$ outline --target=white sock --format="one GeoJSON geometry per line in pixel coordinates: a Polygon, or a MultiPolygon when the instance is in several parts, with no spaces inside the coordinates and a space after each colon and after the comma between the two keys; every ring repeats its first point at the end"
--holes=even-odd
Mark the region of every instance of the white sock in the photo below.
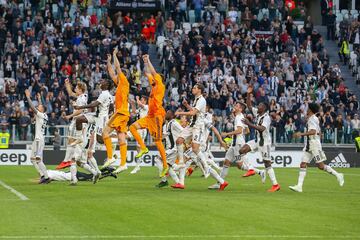
{"type": "Polygon", "coordinates": [[[31,160],[31,162],[41,177],[45,176],[44,175],[40,169],[36,160],[31,160]]]}
{"type": "Polygon", "coordinates": [[[262,173],[261,172],[261,170],[256,168],[251,164],[248,162],[246,163],[248,167],[248,170],[253,170],[258,174],[262,173]]]}
{"type": "Polygon", "coordinates": [[[225,183],[224,182],[224,179],[220,177],[220,176],[215,170],[210,167],[209,170],[211,176],[215,179],[221,184],[225,183]]]}
{"type": "Polygon", "coordinates": [[[199,158],[195,155],[195,158],[193,159],[197,159],[193,162],[195,162],[196,166],[198,166],[203,174],[205,175],[205,170],[202,164],[201,163],[199,158]]]}
{"type": "Polygon", "coordinates": [[[229,170],[229,166],[225,165],[224,164],[220,174],[220,177],[224,179],[227,177],[229,170]]]}
{"type": "Polygon", "coordinates": [[[247,171],[249,170],[249,163],[248,165],[247,161],[243,161],[241,168],[242,170],[247,171]]]}
{"type": "Polygon", "coordinates": [[[298,183],[297,185],[302,188],[304,180],[305,177],[307,172],[307,168],[300,168],[299,172],[298,183]]]}
{"type": "Polygon", "coordinates": [[[221,168],[220,168],[218,164],[214,163],[216,162],[211,158],[208,158],[208,162],[210,166],[211,166],[218,171],[220,171],[221,168]]]}
{"type": "Polygon", "coordinates": [[[163,164],[161,160],[160,161],[159,157],[156,157],[155,160],[155,165],[158,169],[159,170],[159,174],[161,174],[163,169],[163,164]]]}
{"type": "Polygon", "coordinates": [[[205,155],[202,151],[199,151],[197,154],[198,158],[203,166],[205,172],[209,171],[209,165],[207,163],[207,159],[205,155]]]}
{"type": "Polygon", "coordinates": [[[91,167],[90,166],[90,165],[86,163],[82,163],[81,166],[83,168],[94,175],[98,174],[97,173],[95,169],[91,167]]]}
{"type": "Polygon", "coordinates": [[[335,176],[336,177],[340,176],[339,175],[339,173],[329,166],[327,165],[324,166],[324,171],[325,171],[335,176]]]}
{"type": "Polygon", "coordinates": [[[74,146],[67,145],[66,152],[65,156],[63,161],[66,162],[66,161],[70,161],[72,158],[74,151],[75,147],[74,149],[74,146]]]}
{"type": "Polygon", "coordinates": [[[173,169],[173,168],[170,167],[169,170],[169,174],[171,178],[176,182],[174,183],[179,183],[179,178],[173,169]]]}
{"type": "Polygon", "coordinates": [[[75,138],[78,139],[82,139],[82,130],[76,130],[75,133],[75,138]]]}
{"type": "Polygon", "coordinates": [[[193,161],[191,158],[190,160],[189,160],[185,163],[186,167],[186,169],[190,167],[193,161]]]}
{"type": "Polygon", "coordinates": [[[88,159],[89,163],[90,166],[98,172],[101,172],[99,168],[98,169],[98,165],[96,159],[94,157],[90,157],[92,158],[88,159]]]}
{"type": "Polygon", "coordinates": [[[161,178],[162,183],[163,182],[167,182],[167,177],[165,176],[161,178]]]}
{"type": "Polygon", "coordinates": [[[70,168],[71,177],[71,181],[77,181],[76,174],[77,174],[77,170],[76,163],[72,162],[70,168]]]}
{"type": "Polygon", "coordinates": [[[178,156],[179,164],[185,163],[184,162],[184,148],[183,144],[179,144],[181,145],[177,145],[178,156]]]}
{"type": "Polygon", "coordinates": [[[49,178],[48,175],[46,167],[42,160],[41,160],[37,163],[40,170],[45,178],[49,178]]]}
{"type": "Polygon", "coordinates": [[[268,167],[267,169],[266,167],[266,171],[268,174],[272,183],[272,185],[276,185],[278,184],[276,178],[275,173],[272,167],[268,167]]]}
{"type": "Polygon", "coordinates": [[[179,168],[179,183],[183,185],[184,185],[185,176],[186,172],[186,169],[185,168],[181,168],[180,170],[179,168]]]}

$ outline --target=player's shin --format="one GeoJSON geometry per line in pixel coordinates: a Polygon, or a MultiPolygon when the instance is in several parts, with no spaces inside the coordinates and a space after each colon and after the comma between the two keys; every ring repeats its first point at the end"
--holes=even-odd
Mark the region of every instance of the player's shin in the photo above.
{"type": "Polygon", "coordinates": [[[32,159],[31,162],[35,168],[38,173],[39,173],[40,177],[43,177],[44,175],[40,169],[38,165],[38,162],[34,159],[32,159]]]}
{"type": "Polygon", "coordinates": [[[269,176],[270,179],[272,183],[272,185],[277,185],[278,183],[276,179],[275,173],[273,168],[271,167],[273,166],[268,166],[270,167],[266,167],[266,171],[269,176]]]}
{"type": "Polygon", "coordinates": [[[107,155],[107,159],[112,159],[113,157],[113,148],[112,141],[110,137],[104,137],[103,140],[104,138],[104,142],[106,149],[107,155]]]}
{"type": "Polygon", "coordinates": [[[183,144],[179,144],[177,145],[177,149],[178,155],[179,165],[184,163],[184,146],[183,144]]]}
{"type": "Polygon", "coordinates": [[[325,171],[330,174],[334,175],[335,177],[339,177],[339,173],[333,169],[333,168],[329,166],[324,164],[324,171],[325,171]]]}
{"type": "Polygon", "coordinates": [[[221,178],[225,179],[227,177],[229,170],[229,166],[228,166],[224,164],[224,165],[221,171],[220,176],[221,178]]]}
{"type": "Polygon", "coordinates": [[[174,180],[175,183],[179,183],[179,178],[173,169],[170,167],[169,169],[169,173],[170,177],[174,180]]]}
{"type": "Polygon", "coordinates": [[[305,177],[307,172],[307,168],[300,168],[299,172],[298,183],[297,185],[301,188],[302,188],[305,177]]]}
{"type": "Polygon", "coordinates": [[[71,183],[76,184],[77,180],[76,173],[77,175],[77,170],[76,163],[74,162],[72,162],[70,167],[71,179],[71,183]]]}
{"type": "Polygon", "coordinates": [[[197,154],[197,155],[199,159],[199,160],[203,166],[205,174],[205,178],[207,178],[209,173],[209,167],[207,163],[207,159],[204,153],[200,151],[197,154]]]}
{"type": "Polygon", "coordinates": [[[210,167],[209,170],[210,175],[215,179],[221,184],[223,184],[225,182],[223,178],[221,177],[220,176],[215,170],[210,167]]]}
{"type": "Polygon", "coordinates": [[[88,164],[86,163],[82,163],[81,166],[83,168],[92,174],[95,175],[97,174],[97,171],[88,164]]]}
{"type": "Polygon", "coordinates": [[[48,175],[46,167],[42,160],[40,160],[39,162],[38,160],[38,164],[37,162],[39,168],[42,173],[42,174],[45,178],[46,179],[50,178],[48,176],[48,175]]]}
{"type": "Polygon", "coordinates": [[[135,126],[131,125],[129,128],[130,131],[134,138],[137,142],[139,145],[141,150],[147,149],[146,148],[146,146],[143,140],[137,130],[135,126]]]}
{"type": "Polygon", "coordinates": [[[120,147],[121,162],[120,166],[124,166],[126,165],[127,155],[127,145],[126,143],[122,143],[121,142],[120,147]]]}
{"type": "Polygon", "coordinates": [[[215,170],[220,171],[221,169],[218,164],[216,164],[214,160],[212,158],[208,158],[208,162],[210,166],[214,168],[215,170]]]}
{"type": "Polygon", "coordinates": [[[92,157],[88,159],[89,163],[89,165],[93,168],[99,173],[101,173],[101,172],[98,166],[96,159],[93,157],[92,157]]]}
{"type": "Polygon", "coordinates": [[[180,168],[179,171],[179,183],[183,185],[185,185],[184,183],[185,179],[186,169],[184,168],[180,168]]]}

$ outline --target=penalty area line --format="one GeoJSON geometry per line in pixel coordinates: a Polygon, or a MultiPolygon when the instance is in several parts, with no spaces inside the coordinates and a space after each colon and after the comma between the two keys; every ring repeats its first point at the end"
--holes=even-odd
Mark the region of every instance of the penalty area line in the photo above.
{"type": "Polygon", "coordinates": [[[22,200],[25,201],[30,199],[23,194],[16,190],[10,186],[6,184],[2,181],[0,179],[0,185],[7,189],[18,197],[22,200]]]}
{"type": "Polygon", "coordinates": [[[323,236],[321,235],[152,235],[102,235],[104,236],[98,235],[85,236],[77,235],[69,235],[59,236],[61,235],[54,236],[48,235],[50,236],[0,236],[0,239],[135,239],[142,238],[147,239],[154,238],[158,239],[169,238],[171,239],[176,238],[176,239],[183,238],[192,238],[196,239],[203,238],[207,238],[211,239],[218,238],[243,238],[266,239],[278,239],[299,238],[304,239],[302,238],[321,239],[328,239],[329,237],[333,238],[342,239],[360,239],[360,236],[352,235],[323,236]]]}

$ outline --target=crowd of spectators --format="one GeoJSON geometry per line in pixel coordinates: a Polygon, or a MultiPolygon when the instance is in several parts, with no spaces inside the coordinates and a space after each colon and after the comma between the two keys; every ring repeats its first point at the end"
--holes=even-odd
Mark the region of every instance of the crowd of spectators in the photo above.
{"type": "Polygon", "coordinates": [[[166,109],[179,109],[184,98],[190,100],[191,87],[198,82],[204,83],[206,90],[206,98],[215,116],[215,126],[221,131],[230,131],[233,127],[232,105],[235,101],[244,100],[248,87],[253,86],[252,99],[254,103],[267,102],[270,106],[276,142],[294,142],[302,140],[293,138],[293,132],[304,130],[307,105],[312,100],[322,105],[320,116],[324,142],[334,143],[336,130],[337,142],[351,143],[360,129],[357,99],[346,86],[338,64],[329,65],[329,56],[324,46],[324,40],[314,27],[311,18],[306,15],[306,8],[300,3],[300,19],[304,20],[303,27],[298,27],[283,0],[249,1],[217,0],[168,0],[164,11],[160,11],[156,14],[113,12],[106,8],[107,1],[48,1],[43,8],[36,0],[29,0],[19,4],[12,0],[0,6],[0,53],[4,78],[0,78],[0,124],[9,129],[16,128],[16,139],[30,140],[29,133],[33,114],[28,109],[24,97],[24,89],[31,88],[34,100],[39,93],[48,110],[49,126],[68,125],[68,120],[65,116],[72,112],[71,100],[65,91],[64,80],[68,77],[74,86],[78,80],[87,83],[90,101],[96,99],[100,92],[99,81],[107,77],[105,56],[117,46],[119,50],[118,57],[132,85],[130,99],[137,95],[149,94],[148,82],[142,73],[141,55],[148,52],[159,35],[166,38],[159,50],[163,72],[166,77],[166,109]],[[189,10],[194,12],[195,22],[190,29],[184,28],[184,22],[188,22],[190,17],[189,10]],[[258,14],[263,9],[267,9],[265,14],[258,14]]]}

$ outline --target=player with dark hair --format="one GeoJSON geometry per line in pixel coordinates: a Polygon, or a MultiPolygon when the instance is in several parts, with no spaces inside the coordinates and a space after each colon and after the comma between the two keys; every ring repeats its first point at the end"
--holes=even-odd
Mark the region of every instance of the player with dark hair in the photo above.
{"type": "MultiPolygon", "coordinates": [[[[251,95],[253,88],[249,87],[246,100],[247,106],[256,118],[256,124],[254,124],[246,118],[243,119],[242,122],[247,125],[247,126],[256,130],[256,139],[249,141],[241,147],[239,151],[241,155],[245,154],[251,151],[258,151],[261,153],[261,157],[263,161],[268,175],[272,183],[272,188],[267,191],[271,192],[280,191],[280,186],[277,181],[274,170],[271,164],[271,136],[270,131],[271,119],[268,113],[268,105],[262,102],[258,104],[258,108],[255,108],[252,106],[251,95]]],[[[253,170],[248,176],[256,174],[253,170]]]]}
{"type": "Polygon", "coordinates": [[[48,119],[46,112],[46,108],[41,102],[40,96],[38,96],[38,100],[39,104],[37,108],[33,105],[31,98],[31,94],[29,90],[25,90],[25,95],[27,99],[29,106],[35,114],[35,136],[34,140],[32,144],[31,153],[31,161],[35,168],[38,172],[40,176],[39,184],[45,184],[50,183],[50,179],[47,173],[46,165],[43,163],[43,151],[45,144],[45,131],[48,119]]]}
{"type": "Polygon", "coordinates": [[[305,146],[303,150],[304,151],[302,159],[300,166],[298,181],[297,185],[289,186],[290,189],[297,192],[302,192],[303,183],[306,175],[307,166],[313,159],[319,169],[324,171],[335,176],[338,181],[340,186],[344,186],[344,177],[342,173],[339,173],[329,166],[323,162],[327,159],[322,147],[320,137],[321,133],[321,129],[319,124],[319,120],[316,115],[319,110],[319,106],[315,103],[310,103],[308,107],[307,116],[307,120],[306,131],[303,133],[298,132],[294,134],[294,138],[305,137],[305,146]]]}

